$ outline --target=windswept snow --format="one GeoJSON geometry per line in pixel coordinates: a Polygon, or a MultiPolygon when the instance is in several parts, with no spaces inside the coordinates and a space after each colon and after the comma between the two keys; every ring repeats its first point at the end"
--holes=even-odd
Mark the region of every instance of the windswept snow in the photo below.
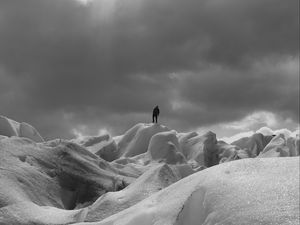
{"type": "Polygon", "coordinates": [[[116,213],[122,211],[146,198],[170,185],[187,176],[195,172],[190,167],[186,166],[186,168],[179,166],[170,165],[164,164],[156,164],[143,174],[134,182],[126,188],[118,192],[111,192],[104,195],[100,198],[92,205],[90,207],[89,212],[87,216],[86,221],[95,221],[103,219],[116,213]]]}
{"type": "Polygon", "coordinates": [[[282,158],[250,159],[240,160],[224,164],[204,170],[179,181],[133,206],[100,222],[88,223],[79,223],[76,225],[178,225],[219,224],[227,225],[232,224],[246,225],[253,224],[299,224],[299,157],[294,158],[282,158]]]}
{"type": "Polygon", "coordinates": [[[202,135],[196,132],[180,133],[160,124],[137,124],[122,135],[114,137],[108,134],[84,137],[70,141],[58,139],[45,142],[31,125],[14,121],[5,117],[0,117],[0,224],[39,225],[73,224],[82,225],[183,225],[279,224],[299,224],[299,136],[287,136],[280,134],[268,136],[258,133],[230,144],[217,140],[216,134],[209,132],[202,135]]]}
{"type": "Polygon", "coordinates": [[[71,224],[84,221],[85,216],[86,218],[87,209],[71,210],[65,210],[54,207],[48,206],[40,206],[31,202],[19,202],[21,203],[9,205],[1,208],[0,211],[0,225],[8,225],[12,224],[15,225],[31,225],[41,224],[45,225],[56,224],[71,224]]]}

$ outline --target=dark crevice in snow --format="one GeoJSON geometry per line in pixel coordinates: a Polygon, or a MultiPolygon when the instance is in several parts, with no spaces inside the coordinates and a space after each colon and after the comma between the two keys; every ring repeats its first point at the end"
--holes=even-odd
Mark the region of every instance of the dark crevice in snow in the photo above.
{"type": "Polygon", "coordinates": [[[69,210],[81,208],[88,206],[92,204],[101,196],[109,191],[119,191],[125,188],[128,184],[124,181],[116,182],[114,190],[108,190],[104,187],[98,183],[90,180],[85,180],[81,177],[78,177],[74,175],[69,174],[65,172],[60,172],[57,177],[61,188],[61,199],[65,209],[69,209],[69,210]]]}
{"type": "Polygon", "coordinates": [[[67,209],[71,209],[80,208],[87,205],[92,204],[96,199],[108,191],[103,187],[98,184],[98,183],[85,180],[84,181],[81,177],[77,177],[73,175],[71,175],[65,172],[60,172],[58,175],[58,180],[61,187],[61,199],[66,210],[67,209]]]}

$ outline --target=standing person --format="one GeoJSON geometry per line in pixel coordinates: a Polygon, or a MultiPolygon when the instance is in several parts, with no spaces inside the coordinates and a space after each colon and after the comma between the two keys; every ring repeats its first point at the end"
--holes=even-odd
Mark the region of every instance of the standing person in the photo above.
{"type": "Polygon", "coordinates": [[[157,123],[157,120],[160,112],[158,106],[156,106],[153,110],[152,118],[153,124],[154,122],[157,123]]]}

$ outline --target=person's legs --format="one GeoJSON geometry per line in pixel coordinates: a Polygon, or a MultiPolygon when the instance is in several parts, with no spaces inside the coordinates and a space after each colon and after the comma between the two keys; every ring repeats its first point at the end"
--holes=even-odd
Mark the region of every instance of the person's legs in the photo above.
{"type": "Polygon", "coordinates": [[[158,116],[156,114],[155,117],[155,122],[157,123],[158,116]]]}
{"type": "Polygon", "coordinates": [[[154,123],[154,114],[152,117],[152,123],[154,123]]]}

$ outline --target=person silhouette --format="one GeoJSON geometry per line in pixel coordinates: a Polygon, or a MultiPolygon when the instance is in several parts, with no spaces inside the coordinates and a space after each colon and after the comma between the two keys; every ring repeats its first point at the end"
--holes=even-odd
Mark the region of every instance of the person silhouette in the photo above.
{"type": "Polygon", "coordinates": [[[157,123],[157,120],[160,112],[158,106],[157,106],[153,109],[152,120],[153,124],[154,122],[157,123]]]}

